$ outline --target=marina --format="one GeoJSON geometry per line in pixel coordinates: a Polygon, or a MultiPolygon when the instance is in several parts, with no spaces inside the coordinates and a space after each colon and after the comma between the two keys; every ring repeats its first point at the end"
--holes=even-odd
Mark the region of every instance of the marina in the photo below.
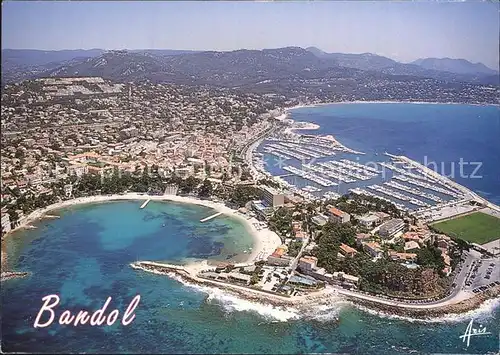
{"type": "Polygon", "coordinates": [[[327,163],[327,165],[348,173],[351,176],[356,178],[360,180],[368,180],[378,175],[372,172],[367,171],[360,167],[351,164],[346,162],[350,162],[348,159],[343,161],[331,161],[327,163]]]}
{"type": "Polygon", "coordinates": [[[309,186],[309,185],[302,188],[303,191],[310,192],[318,192],[322,190],[313,186],[309,186]]]}
{"type": "Polygon", "coordinates": [[[407,192],[416,196],[421,196],[438,203],[443,201],[440,197],[430,194],[414,188],[409,187],[393,181],[392,181],[384,183],[384,184],[390,187],[403,191],[407,192]]]}
{"type": "Polygon", "coordinates": [[[368,189],[374,190],[381,193],[400,200],[411,203],[412,204],[421,207],[428,207],[431,205],[422,201],[397,192],[391,189],[389,189],[385,187],[377,185],[367,186],[368,189]]]}
{"type": "Polygon", "coordinates": [[[427,179],[426,176],[416,174],[409,172],[406,170],[398,167],[393,164],[388,163],[384,162],[379,162],[378,164],[393,171],[400,173],[402,175],[416,179],[422,180],[426,180],[427,179]]]}
{"type": "Polygon", "coordinates": [[[267,153],[275,156],[282,159],[287,160],[291,159],[291,157],[279,152],[279,151],[275,150],[266,147],[262,150],[267,153]]]}
{"type": "Polygon", "coordinates": [[[332,161],[328,162],[320,163],[317,164],[321,166],[340,176],[345,177],[351,181],[344,181],[347,182],[354,182],[357,180],[362,180],[360,181],[368,180],[372,178],[365,175],[360,174],[351,170],[352,169],[347,169],[345,168],[336,161],[332,161]]]}
{"type": "Polygon", "coordinates": [[[325,179],[311,172],[307,172],[301,169],[291,166],[285,166],[283,169],[303,178],[314,182],[320,185],[325,187],[334,186],[339,185],[331,180],[325,179]]]}
{"type": "Polygon", "coordinates": [[[287,148],[309,156],[314,158],[318,158],[322,157],[322,155],[307,149],[305,149],[305,147],[292,143],[280,142],[281,146],[283,146],[287,148]]]}
{"type": "Polygon", "coordinates": [[[335,179],[346,183],[351,183],[356,181],[356,180],[343,176],[340,174],[324,167],[322,167],[322,163],[318,163],[317,165],[307,164],[306,163],[303,167],[307,169],[321,174],[335,179]]]}
{"type": "Polygon", "coordinates": [[[374,167],[373,167],[366,165],[361,164],[357,162],[345,159],[341,159],[340,162],[342,162],[348,166],[355,167],[356,167],[362,172],[370,172],[376,175],[380,173],[381,171],[374,167]]]}
{"type": "Polygon", "coordinates": [[[455,192],[453,192],[447,189],[434,185],[421,181],[409,178],[405,176],[397,175],[398,176],[393,176],[393,180],[394,179],[405,182],[409,184],[410,184],[421,187],[441,193],[447,195],[451,196],[455,198],[459,198],[463,197],[463,196],[455,192]]]}
{"type": "Polygon", "coordinates": [[[318,146],[314,145],[310,144],[312,145],[308,145],[304,147],[308,149],[308,150],[316,152],[321,154],[324,156],[332,156],[336,155],[336,153],[334,149],[326,148],[322,146],[318,146]]]}
{"type": "MultiPolygon", "coordinates": [[[[267,140],[261,152],[270,154],[283,160],[290,160],[295,159],[301,161],[300,165],[293,163],[283,167],[279,166],[282,171],[277,171],[274,176],[287,188],[307,200],[328,199],[337,199],[346,191],[363,194],[384,200],[393,204],[400,210],[417,212],[450,202],[450,198],[456,200],[464,197],[464,192],[454,185],[430,172],[425,168],[402,157],[385,153],[392,160],[367,163],[358,162],[359,158],[342,158],[337,160],[328,158],[340,153],[361,154],[365,153],[354,151],[342,145],[332,136],[325,136],[303,135],[292,132],[279,133],[267,140]],[[315,183],[309,184],[293,179],[294,176],[315,183]],[[348,189],[341,184],[354,184],[355,188],[348,189]],[[336,186],[340,187],[331,192],[329,188],[336,186]],[[317,162],[313,161],[319,158],[327,158],[317,162]],[[371,179],[378,179],[370,184],[371,179]],[[387,169],[392,172],[387,174],[387,169]]],[[[255,166],[266,175],[273,176],[266,169],[262,154],[260,159],[256,159],[255,166]]]]}
{"type": "Polygon", "coordinates": [[[270,144],[267,146],[273,149],[269,151],[272,152],[277,152],[294,158],[300,160],[309,159],[312,157],[296,152],[290,150],[285,147],[275,144],[270,144]]]}
{"type": "Polygon", "coordinates": [[[267,137],[267,141],[274,142],[271,144],[278,144],[293,149],[299,148],[304,150],[304,153],[310,154],[314,152],[322,155],[317,157],[324,157],[333,156],[339,152],[361,155],[365,153],[353,150],[344,146],[338,142],[331,136],[319,136],[303,135],[295,133],[283,135],[278,133],[275,137],[267,137]]]}

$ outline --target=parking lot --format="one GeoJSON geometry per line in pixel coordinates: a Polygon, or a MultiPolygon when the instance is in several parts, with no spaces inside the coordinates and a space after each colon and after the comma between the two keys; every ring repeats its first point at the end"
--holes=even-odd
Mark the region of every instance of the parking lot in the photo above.
{"type": "Polygon", "coordinates": [[[263,275],[262,279],[259,284],[264,290],[271,291],[276,291],[276,286],[280,284],[281,281],[285,279],[288,275],[288,269],[283,267],[275,267],[263,266],[263,275]]]}
{"type": "Polygon", "coordinates": [[[481,286],[473,289],[472,292],[474,293],[478,293],[486,291],[489,288],[500,285],[500,281],[494,281],[487,285],[481,286]]]}
{"type": "Polygon", "coordinates": [[[484,259],[476,260],[469,275],[465,283],[466,289],[477,289],[483,286],[485,286],[500,280],[500,262],[498,258],[496,259],[484,259]]]}

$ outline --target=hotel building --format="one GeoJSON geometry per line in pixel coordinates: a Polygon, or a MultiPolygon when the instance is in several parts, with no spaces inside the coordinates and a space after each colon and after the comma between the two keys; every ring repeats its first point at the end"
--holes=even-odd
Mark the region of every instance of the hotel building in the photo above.
{"type": "Polygon", "coordinates": [[[261,192],[262,199],[264,203],[271,207],[276,207],[284,205],[285,201],[285,195],[277,190],[268,186],[263,185],[259,187],[261,192]]]}
{"type": "Polygon", "coordinates": [[[391,219],[380,226],[379,233],[382,237],[389,238],[393,236],[397,233],[403,231],[405,224],[403,220],[401,219],[391,219]]]}

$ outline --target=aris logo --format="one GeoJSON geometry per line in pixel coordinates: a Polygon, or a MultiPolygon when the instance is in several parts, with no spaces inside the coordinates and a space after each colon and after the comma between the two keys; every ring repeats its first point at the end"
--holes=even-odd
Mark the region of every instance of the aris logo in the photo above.
{"type": "Polygon", "coordinates": [[[473,336],[488,335],[492,333],[488,332],[487,332],[486,328],[479,324],[479,328],[474,328],[473,325],[474,319],[471,319],[466,329],[464,334],[459,337],[463,342],[467,342],[466,346],[469,347],[470,343],[470,338],[473,336]]]}

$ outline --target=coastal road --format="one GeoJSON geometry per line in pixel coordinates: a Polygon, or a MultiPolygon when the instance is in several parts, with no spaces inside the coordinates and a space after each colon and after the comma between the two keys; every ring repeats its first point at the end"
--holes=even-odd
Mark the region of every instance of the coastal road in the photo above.
{"type": "Polygon", "coordinates": [[[253,145],[273,132],[277,127],[274,123],[270,123],[272,124],[262,132],[255,137],[252,137],[249,142],[246,143],[243,147],[240,152],[241,156],[247,163],[251,164],[251,151],[254,149],[250,149],[253,145]]]}
{"type": "Polygon", "coordinates": [[[438,308],[446,305],[455,303],[465,299],[469,293],[465,291],[460,292],[456,295],[451,298],[446,300],[444,299],[433,303],[419,304],[415,304],[400,302],[388,299],[383,299],[379,297],[358,293],[360,292],[350,291],[345,289],[332,286],[335,291],[339,294],[349,296],[356,298],[365,300],[396,307],[411,309],[427,309],[438,308]]]}

